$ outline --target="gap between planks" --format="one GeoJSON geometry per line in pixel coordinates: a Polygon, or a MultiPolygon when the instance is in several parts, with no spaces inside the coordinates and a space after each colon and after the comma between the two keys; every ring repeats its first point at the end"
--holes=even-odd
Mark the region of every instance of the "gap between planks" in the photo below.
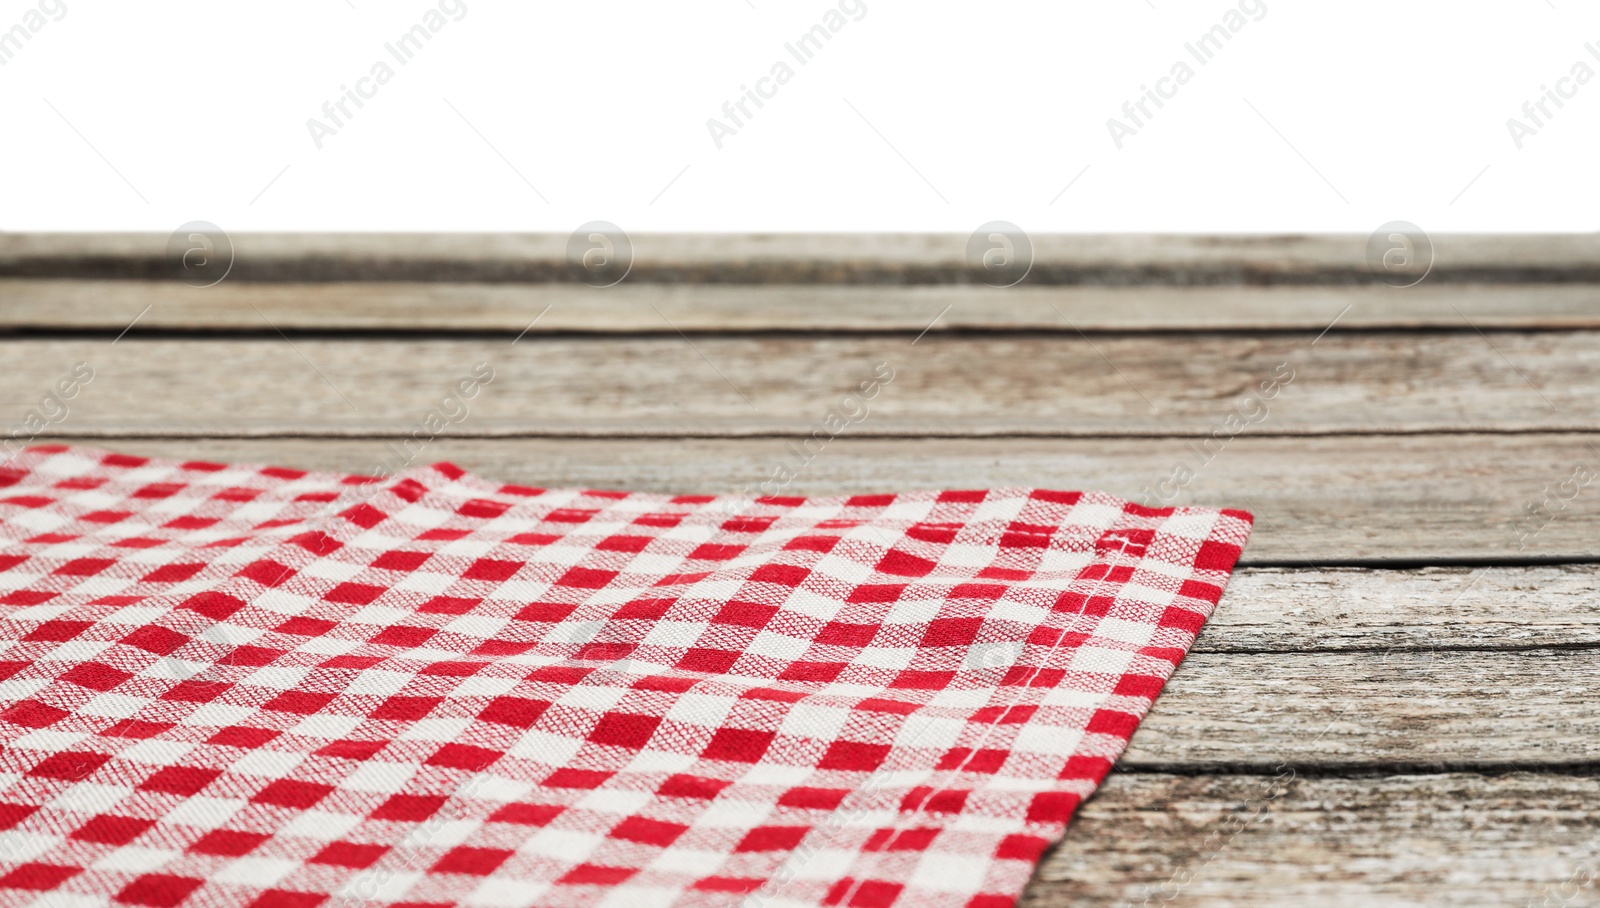
{"type": "Polygon", "coordinates": [[[623,284],[600,290],[580,285],[363,282],[337,283],[247,283],[231,279],[204,289],[153,281],[0,278],[0,331],[119,333],[139,314],[136,332],[162,331],[191,333],[246,332],[318,332],[459,335],[473,332],[538,335],[572,333],[671,335],[762,332],[935,334],[980,331],[1024,331],[1055,334],[1221,330],[1318,333],[1331,325],[1335,334],[1359,330],[1555,330],[1600,327],[1600,290],[1589,284],[1425,284],[1399,289],[1384,286],[1016,287],[1001,289],[967,285],[896,286],[623,284]]]}

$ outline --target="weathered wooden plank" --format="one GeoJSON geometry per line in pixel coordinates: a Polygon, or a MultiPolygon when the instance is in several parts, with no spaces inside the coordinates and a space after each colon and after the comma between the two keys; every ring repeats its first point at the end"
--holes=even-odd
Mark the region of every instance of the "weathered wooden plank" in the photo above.
{"type": "Polygon", "coordinates": [[[1021,904],[1030,908],[1197,905],[1231,908],[1451,905],[1592,905],[1600,875],[1600,778],[1522,773],[1490,776],[1451,774],[1350,779],[1260,776],[1174,776],[1113,773],[1073,821],[1062,844],[1047,856],[1021,904]]]}
{"type": "MultiPolygon", "coordinates": [[[[1600,703],[1592,694],[1600,684],[1600,649],[1562,649],[1517,651],[1385,650],[1377,652],[1329,653],[1190,653],[1137,731],[1119,765],[1128,770],[1160,770],[1200,766],[1266,769],[1282,761],[1304,766],[1353,768],[1403,766],[1414,770],[1600,764],[1600,703]]],[[[1384,649],[1389,642],[1374,633],[1371,644],[1384,649]]]]}
{"type": "MultiPolygon", "coordinates": [[[[965,234],[639,234],[631,237],[635,263],[629,279],[642,282],[829,283],[903,284],[973,282],[965,234]]],[[[1126,284],[1372,283],[1365,235],[1041,235],[1033,236],[1032,282],[1126,284]]],[[[568,234],[239,234],[230,237],[235,251],[234,277],[241,280],[412,280],[527,281],[567,280],[568,234]]],[[[1441,235],[1433,237],[1433,281],[1595,281],[1600,278],[1600,234],[1564,235],[1441,235]]],[[[5,234],[0,236],[0,276],[168,278],[173,273],[165,234],[5,234]]]]}
{"type": "Polygon", "coordinates": [[[83,434],[149,432],[215,435],[407,432],[479,361],[493,365],[494,382],[475,399],[457,434],[574,436],[811,434],[823,430],[828,413],[857,418],[850,432],[880,436],[1212,436],[1224,442],[1236,434],[1400,433],[1446,431],[1600,430],[1600,335],[1583,332],[1469,332],[1328,337],[1207,334],[1180,337],[995,335],[958,338],[855,337],[549,338],[512,345],[507,338],[361,341],[279,337],[209,340],[59,338],[0,341],[0,396],[21,415],[73,362],[89,362],[97,373],[61,428],[83,434]],[[889,380],[870,402],[841,399],[876,372],[889,380]]]}
{"type": "Polygon", "coordinates": [[[1474,568],[1458,567],[1409,570],[1242,568],[1231,578],[1223,605],[1212,616],[1192,652],[1232,653],[1365,651],[1382,653],[1409,650],[1444,654],[1458,648],[1600,647],[1600,609],[1596,609],[1596,590],[1600,588],[1600,564],[1474,568]]]}
{"type": "Polygon", "coordinates": [[[622,284],[603,290],[563,283],[532,284],[356,282],[300,283],[226,281],[204,289],[157,281],[0,278],[0,329],[121,331],[142,312],[131,336],[154,329],[193,331],[310,331],[521,332],[538,317],[529,335],[568,332],[663,334],[736,331],[940,333],[961,330],[1021,330],[1052,333],[1120,331],[1231,330],[1303,331],[1312,336],[1333,324],[1333,333],[1362,329],[1560,329],[1600,327],[1600,290],[1589,284],[1425,284],[1401,289],[1378,286],[1021,286],[1004,289],[958,285],[911,286],[622,284]]]}
{"type": "MultiPolygon", "coordinates": [[[[1243,564],[1436,563],[1442,560],[1594,559],[1600,556],[1600,509],[1590,500],[1600,486],[1586,485],[1568,502],[1559,501],[1559,487],[1581,467],[1600,467],[1592,438],[1576,435],[1430,435],[1314,438],[1240,438],[1227,446],[1167,503],[1250,508],[1258,519],[1243,564]],[[1525,508],[1545,504],[1548,486],[1550,518],[1531,516],[1525,508]]],[[[838,439],[827,444],[786,486],[768,488],[783,494],[853,494],[897,489],[1015,487],[1097,489],[1158,505],[1184,445],[1172,439],[838,439]]],[[[415,451],[415,463],[449,459],[490,479],[534,485],[626,489],[681,493],[759,494],[779,464],[799,465],[783,439],[476,439],[439,438],[415,451]]],[[[178,439],[77,437],[61,439],[146,454],[375,473],[400,461],[391,439],[178,439]]]]}

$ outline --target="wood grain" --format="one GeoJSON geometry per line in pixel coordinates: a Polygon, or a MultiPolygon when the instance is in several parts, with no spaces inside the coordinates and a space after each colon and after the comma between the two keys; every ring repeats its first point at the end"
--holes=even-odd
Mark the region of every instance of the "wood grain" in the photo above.
{"type": "MultiPolygon", "coordinates": [[[[1535,559],[1595,560],[1600,554],[1600,485],[1590,483],[1536,531],[1520,537],[1512,523],[1530,520],[1523,508],[1544,501],[1544,486],[1557,487],[1579,467],[1600,468],[1600,455],[1590,437],[1578,435],[1430,435],[1315,438],[1239,438],[1177,492],[1171,503],[1245,508],[1256,514],[1256,526],[1241,563],[1311,565],[1417,563],[1490,559],[1519,562],[1535,559]]],[[[841,439],[830,442],[782,492],[809,495],[854,494],[897,489],[1031,487],[1103,490],[1123,497],[1160,503],[1159,483],[1170,478],[1184,445],[1174,439],[841,439]]],[[[461,439],[444,437],[419,450],[416,463],[448,459],[493,480],[537,485],[721,494],[757,491],[779,462],[795,462],[782,439],[461,439]]],[[[397,460],[388,439],[223,439],[79,438],[61,440],[161,456],[370,472],[397,460]]]]}
{"type": "Polygon", "coordinates": [[[1600,463],[1600,236],[1435,236],[1435,268],[1421,285],[1397,290],[1377,283],[1365,260],[1366,237],[1037,236],[1029,279],[1006,290],[985,287],[965,256],[966,236],[634,236],[635,266],[625,283],[601,291],[578,284],[565,266],[566,235],[235,235],[235,271],[204,291],[176,283],[163,235],[0,235],[0,397],[16,425],[75,361],[91,362],[97,375],[50,433],[64,440],[141,453],[358,471],[394,464],[391,442],[420,428],[423,413],[480,359],[498,372],[466,421],[425,445],[415,461],[452,460],[488,478],[531,484],[728,493],[755,490],[877,361],[897,370],[864,419],[825,447],[782,492],[818,495],[911,488],[1021,486],[1097,488],[1147,502],[1247,507],[1258,515],[1254,535],[1222,603],[1109,777],[1040,868],[1023,905],[1490,905],[1594,902],[1596,889],[1560,890],[1581,869],[1600,879],[1600,611],[1592,607],[1600,569],[1600,483],[1562,502],[1552,490],[1600,463]],[[1280,361],[1296,371],[1267,414],[1200,464],[1191,443],[1214,432],[1280,361]],[[1162,487],[1181,463],[1199,470],[1192,480],[1162,487]]]}
{"type": "MultiPolygon", "coordinates": [[[[894,285],[973,281],[965,234],[640,234],[630,237],[635,259],[630,281],[678,283],[874,283],[894,285]]],[[[1167,284],[1331,283],[1343,285],[1376,282],[1367,266],[1367,235],[1039,235],[1030,238],[1034,253],[1029,280],[1046,283],[1167,284]]],[[[566,280],[567,234],[240,234],[230,237],[236,254],[232,277],[241,280],[419,280],[526,281],[566,280]]],[[[1600,234],[1565,235],[1441,235],[1433,237],[1434,265],[1428,279],[1436,282],[1572,280],[1591,283],[1600,278],[1600,234]]],[[[0,234],[0,276],[36,276],[170,278],[172,271],[165,234],[0,234]]]]}
{"type": "Polygon", "coordinates": [[[1021,286],[1004,289],[967,285],[870,286],[813,284],[733,285],[623,283],[603,290],[567,283],[336,282],[304,283],[227,281],[204,290],[158,281],[0,278],[0,330],[120,332],[142,313],[130,337],[151,330],[197,332],[295,330],[441,333],[486,332],[543,334],[565,332],[657,334],[771,331],[796,332],[929,332],[1017,330],[1073,335],[1084,332],[1207,330],[1300,331],[1311,337],[1331,325],[1333,335],[1364,329],[1563,329],[1600,327],[1600,289],[1584,283],[1424,284],[1398,290],[1384,286],[1021,286]]]}
{"type": "Polygon", "coordinates": [[[1444,654],[1457,650],[1600,647],[1600,609],[1595,609],[1595,591],[1600,588],[1600,564],[1551,566],[1426,568],[1410,570],[1240,568],[1231,578],[1224,598],[1191,653],[1377,652],[1408,650],[1444,654]]]}
{"type": "Polygon", "coordinates": [[[1047,856],[1021,903],[1028,908],[1165,905],[1231,908],[1463,905],[1478,906],[1593,905],[1600,893],[1584,879],[1600,881],[1600,778],[1520,772],[1494,775],[1450,774],[1356,778],[1292,777],[1276,784],[1276,776],[1165,776],[1114,772],[1079,813],[1062,844],[1047,856]]]}
{"type": "Polygon", "coordinates": [[[926,337],[913,346],[905,337],[704,337],[590,338],[410,340],[354,340],[280,337],[216,340],[58,338],[0,341],[0,397],[19,414],[75,362],[89,362],[97,374],[62,427],[78,434],[151,432],[197,435],[306,434],[337,435],[408,432],[476,362],[491,363],[496,375],[458,431],[475,436],[736,436],[813,433],[844,396],[885,362],[893,376],[850,432],[878,436],[1232,436],[1236,434],[1414,433],[1448,431],[1600,431],[1600,345],[1585,331],[1331,335],[1312,345],[1313,335],[1055,336],[926,337]],[[1262,385],[1285,378],[1283,387],[1262,392],[1262,385]]]}
{"type": "MultiPolygon", "coordinates": [[[[1125,771],[1213,768],[1264,771],[1283,761],[1304,768],[1358,770],[1404,768],[1414,773],[1445,769],[1600,765],[1600,704],[1592,694],[1600,684],[1600,649],[1567,649],[1477,652],[1386,649],[1377,653],[1190,653],[1147,715],[1118,764],[1125,771]]],[[[1371,644],[1384,648],[1382,635],[1373,634],[1371,644]]]]}

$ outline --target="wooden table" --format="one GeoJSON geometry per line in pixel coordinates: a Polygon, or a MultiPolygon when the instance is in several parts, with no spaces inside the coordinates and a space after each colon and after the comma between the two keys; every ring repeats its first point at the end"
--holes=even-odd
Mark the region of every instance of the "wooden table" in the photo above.
{"type": "Polygon", "coordinates": [[[363,471],[375,468],[474,363],[490,362],[496,377],[463,422],[421,448],[417,462],[449,459],[488,477],[523,483],[726,493],[759,486],[790,440],[811,434],[841,395],[886,361],[896,374],[862,419],[805,466],[788,493],[1011,485],[1101,489],[1138,500],[1243,507],[1258,515],[1254,535],[1220,607],[1110,777],[1040,868],[1024,905],[1316,905],[1600,903],[1600,888],[1572,888],[1600,874],[1600,481],[1600,348],[1600,240],[1595,237],[1434,237],[1435,267],[1422,284],[1398,290],[1372,280],[1363,237],[1037,237],[1030,279],[1004,290],[973,283],[961,237],[634,237],[634,269],[621,284],[598,290],[568,277],[565,236],[235,236],[236,263],[225,281],[202,290],[175,282],[164,237],[0,235],[0,418],[14,424],[78,361],[92,366],[95,378],[42,436],[139,453],[363,471]],[[1293,377],[1272,400],[1250,404],[1248,392],[1284,368],[1293,377]]]}

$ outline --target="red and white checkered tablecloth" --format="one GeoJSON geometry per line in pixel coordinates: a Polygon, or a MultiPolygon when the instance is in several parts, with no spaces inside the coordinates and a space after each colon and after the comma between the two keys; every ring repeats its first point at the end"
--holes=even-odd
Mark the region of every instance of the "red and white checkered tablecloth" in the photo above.
{"type": "Polygon", "coordinates": [[[1014,489],[756,500],[499,486],[442,463],[382,480],[284,469],[163,461],[76,448],[32,447],[0,468],[0,905],[300,906],[376,904],[422,906],[1011,906],[1037,860],[1113,763],[1217,601],[1251,528],[1243,511],[1143,507],[1102,494],[1014,489]]]}

